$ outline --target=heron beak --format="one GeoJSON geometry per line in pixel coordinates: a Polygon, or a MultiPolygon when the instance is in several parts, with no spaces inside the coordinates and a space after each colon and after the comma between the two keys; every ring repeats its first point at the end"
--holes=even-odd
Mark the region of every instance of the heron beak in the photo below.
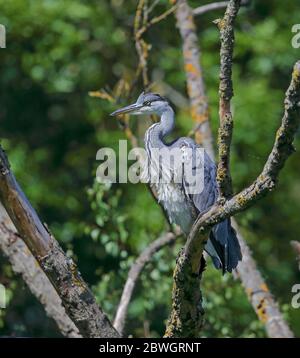
{"type": "Polygon", "coordinates": [[[117,110],[111,113],[110,116],[115,116],[128,113],[132,113],[139,110],[139,109],[143,107],[143,105],[141,104],[137,104],[135,103],[130,105],[117,110]]]}

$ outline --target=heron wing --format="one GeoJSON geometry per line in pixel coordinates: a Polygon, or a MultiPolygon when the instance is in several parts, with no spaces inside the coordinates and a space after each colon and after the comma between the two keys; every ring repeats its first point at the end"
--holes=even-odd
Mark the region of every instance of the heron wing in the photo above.
{"type": "MultiPolygon", "coordinates": [[[[198,146],[192,141],[186,139],[181,146],[185,155],[184,162],[187,166],[189,163],[189,171],[192,166],[193,175],[197,174],[197,168],[203,164],[202,179],[201,188],[195,193],[191,193],[189,184],[183,179],[183,186],[187,195],[199,213],[205,213],[214,204],[218,196],[218,189],[216,179],[216,165],[206,152],[205,150],[201,156],[202,164],[195,158],[198,146]],[[191,152],[188,148],[192,150],[192,154],[186,154],[191,152]]],[[[231,226],[230,219],[226,219],[213,227],[211,231],[209,239],[205,247],[205,249],[212,258],[215,267],[222,270],[231,272],[237,265],[242,256],[241,253],[239,244],[234,230],[231,226]]],[[[186,175],[182,177],[185,179],[186,175]]]]}
{"type": "Polygon", "coordinates": [[[194,141],[189,138],[183,138],[180,144],[182,155],[183,168],[182,183],[186,195],[193,203],[199,213],[203,213],[209,209],[214,204],[217,199],[218,191],[216,180],[216,168],[215,164],[204,149],[198,146],[194,141]],[[187,172],[192,172],[190,177],[187,172]],[[193,187],[198,184],[198,188],[193,187]],[[197,181],[193,180],[197,177],[197,181]]]}

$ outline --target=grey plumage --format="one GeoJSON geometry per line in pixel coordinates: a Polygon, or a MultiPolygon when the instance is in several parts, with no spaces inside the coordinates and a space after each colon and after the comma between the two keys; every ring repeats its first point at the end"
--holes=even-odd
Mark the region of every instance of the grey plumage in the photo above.
{"type": "MultiPolygon", "coordinates": [[[[155,113],[160,116],[160,122],[154,124],[146,131],[145,138],[145,147],[148,157],[147,167],[145,169],[149,175],[149,168],[155,168],[158,177],[160,178],[159,170],[161,166],[170,167],[162,169],[167,169],[173,176],[181,170],[186,173],[188,165],[192,172],[197,174],[197,169],[202,165],[204,170],[203,181],[204,188],[198,192],[194,193],[190,192],[189,184],[185,179],[183,174],[182,181],[178,182],[174,180],[165,183],[161,180],[157,180],[155,184],[158,195],[158,200],[161,202],[167,213],[170,221],[175,223],[180,226],[183,232],[188,235],[190,229],[199,213],[204,213],[215,203],[218,197],[218,189],[216,179],[216,168],[215,164],[205,151],[201,163],[196,161],[196,154],[199,147],[191,138],[182,137],[170,143],[166,142],[165,137],[172,132],[174,125],[174,112],[167,100],[158,94],[143,92],[135,103],[126,107],[119,109],[111,114],[116,115],[124,113],[130,113],[134,115],[155,113]],[[171,162],[162,164],[155,156],[156,150],[174,149],[179,150],[180,154],[183,159],[183,167],[176,159],[171,162]]],[[[230,272],[237,266],[238,262],[242,257],[239,244],[235,232],[230,223],[230,218],[213,227],[205,247],[206,252],[210,255],[216,268],[222,269],[223,273],[227,271],[230,272]]]]}

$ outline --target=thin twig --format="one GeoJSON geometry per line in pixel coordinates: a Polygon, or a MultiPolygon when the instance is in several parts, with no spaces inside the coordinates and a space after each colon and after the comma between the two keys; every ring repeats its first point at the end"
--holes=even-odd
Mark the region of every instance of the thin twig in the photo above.
{"type": "Polygon", "coordinates": [[[207,5],[202,5],[194,9],[193,8],[193,12],[194,16],[202,15],[203,14],[210,11],[226,8],[229,2],[230,1],[221,1],[223,2],[218,2],[206,4],[207,5]]]}
{"type": "Polygon", "coordinates": [[[153,11],[155,7],[159,4],[160,0],[156,0],[152,1],[152,4],[148,7],[147,11],[148,15],[153,11]]]}
{"type": "Polygon", "coordinates": [[[177,9],[177,5],[176,4],[161,14],[153,18],[149,21],[142,27],[137,31],[136,36],[135,34],[136,39],[140,39],[143,34],[153,25],[154,25],[163,20],[171,14],[177,9]]]}
{"type": "Polygon", "coordinates": [[[133,264],[130,269],[128,275],[122,294],[118,307],[114,321],[114,326],[117,331],[123,334],[126,321],[127,313],[129,304],[132,298],[133,292],[140,274],[147,263],[153,258],[154,254],[160,250],[167,245],[173,244],[179,236],[171,232],[170,232],[163,235],[151,243],[139,256],[133,264]]]}
{"type": "Polygon", "coordinates": [[[231,99],[233,96],[232,73],[232,66],[234,43],[234,22],[240,6],[240,0],[231,0],[228,5],[223,19],[215,21],[217,24],[220,31],[221,46],[220,53],[220,63],[219,108],[219,116],[220,120],[218,140],[219,154],[217,173],[217,180],[219,188],[219,194],[221,198],[229,198],[232,194],[232,182],[230,172],[230,150],[233,127],[233,120],[231,110],[231,99]]]}
{"type": "MultiPolygon", "coordinates": [[[[229,1],[220,1],[222,2],[217,2],[211,3],[204,5],[202,5],[194,9],[193,10],[193,15],[195,16],[202,15],[210,11],[226,8],[229,3],[229,1]]],[[[242,0],[241,2],[241,6],[245,6],[249,4],[250,2],[250,0],[242,0]]]]}

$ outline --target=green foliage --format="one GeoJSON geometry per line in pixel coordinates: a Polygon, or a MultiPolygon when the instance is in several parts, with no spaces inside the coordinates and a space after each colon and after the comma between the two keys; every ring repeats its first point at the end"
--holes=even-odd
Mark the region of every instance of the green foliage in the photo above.
{"type": "MultiPolygon", "coordinates": [[[[3,147],[7,150],[14,172],[32,203],[68,253],[74,256],[84,277],[93,289],[97,298],[112,319],[115,312],[130,265],[142,250],[162,232],[168,228],[160,209],[144,185],[117,184],[108,186],[95,182],[96,153],[99,148],[106,146],[117,148],[119,139],[125,138],[116,121],[107,116],[116,107],[108,102],[89,97],[87,92],[104,87],[113,88],[120,77],[128,81],[133,79],[138,61],[133,41],[133,24],[136,1],[114,0],[92,0],[88,1],[72,0],[0,0],[0,23],[7,27],[7,49],[1,50],[0,105],[1,139],[3,147]]],[[[250,182],[259,172],[270,150],[283,108],[282,103],[289,80],[293,62],[299,57],[299,50],[291,47],[291,26],[298,22],[299,5],[294,0],[272,1],[254,1],[250,8],[242,10],[237,23],[234,72],[234,84],[235,96],[233,102],[235,125],[232,155],[232,171],[235,189],[239,190],[250,182]]],[[[238,216],[243,232],[272,291],[278,299],[295,333],[300,334],[300,310],[291,309],[291,288],[299,279],[296,262],[288,241],[299,239],[300,186],[299,181],[299,152],[289,160],[282,173],[277,191],[246,212],[238,216]]],[[[172,271],[181,242],[158,252],[142,273],[129,310],[127,331],[135,336],[161,336],[169,312],[171,299],[172,271]]],[[[206,311],[206,322],[203,334],[208,337],[217,336],[261,337],[265,334],[252,309],[240,284],[228,275],[223,278],[209,263],[202,282],[206,311]]],[[[8,309],[0,311],[0,335],[60,336],[53,322],[46,318],[40,305],[32,296],[20,278],[13,274],[6,260],[1,257],[0,281],[8,287],[9,297],[8,309]]],[[[150,77],[165,83],[186,97],[180,38],[172,15],[152,28],[144,36],[152,44],[149,59],[150,77]]],[[[221,10],[196,18],[213,129],[216,135],[218,121],[218,108],[219,34],[212,20],[223,15],[221,10]]],[[[178,135],[185,135],[192,125],[188,110],[176,104],[178,135]]],[[[145,128],[145,123],[133,120],[132,125],[141,140],[145,128]]],[[[150,16],[158,15],[168,7],[169,1],[162,1],[150,16]]],[[[131,94],[132,99],[143,89],[140,79],[131,94]]],[[[194,6],[200,5],[198,1],[189,1],[194,6]]]]}

